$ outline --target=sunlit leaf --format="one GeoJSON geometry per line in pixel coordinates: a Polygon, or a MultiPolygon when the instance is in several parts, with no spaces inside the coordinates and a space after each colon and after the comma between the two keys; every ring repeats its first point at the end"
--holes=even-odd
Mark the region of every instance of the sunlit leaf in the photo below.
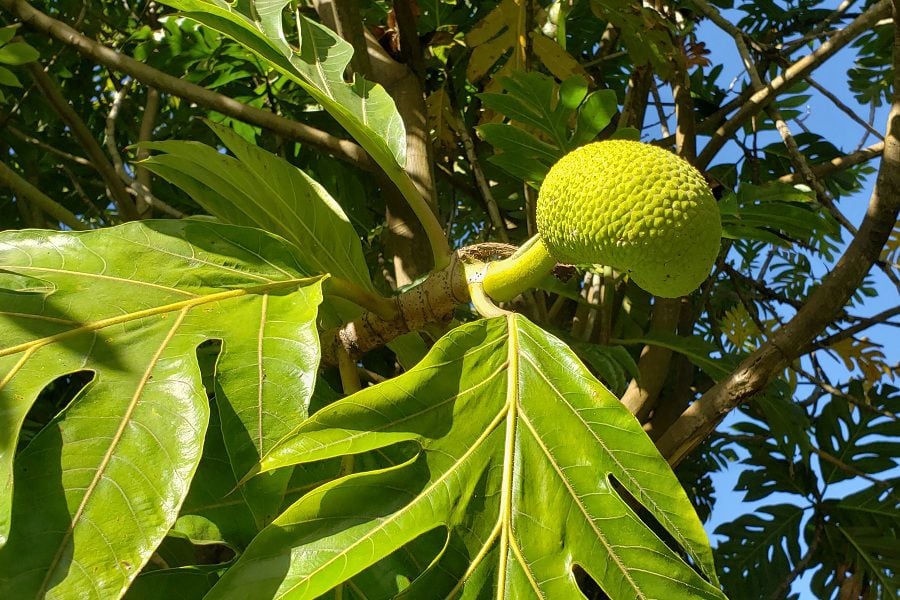
{"type": "Polygon", "coordinates": [[[201,456],[210,408],[197,360],[198,346],[211,339],[222,340],[224,357],[230,352],[260,377],[220,380],[218,384],[228,399],[255,397],[255,418],[246,420],[245,436],[263,433],[250,424],[268,419],[267,411],[303,411],[319,356],[317,338],[309,334],[321,296],[321,278],[307,276],[292,245],[259,230],[195,221],[149,221],[89,232],[4,232],[0,240],[0,471],[0,525],[7,542],[0,552],[0,597],[39,597],[52,588],[55,595],[68,596],[93,588],[99,597],[118,597],[138,573],[175,520],[201,456]],[[79,371],[93,372],[91,383],[15,459],[15,487],[13,491],[13,454],[22,422],[39,392],[58,376],[79,371]],[[296,341],[305,342],[285,369],[282,352],[296,341]],[[248,344],[258,351],[240,352],[248,344]]]}
{"type": "Polygon", "coordinates": [[[398,466],[356,474],[315,489],[288,509],[263,531],[212,591],[210,598],[243,598],[252,593],[313,599],[427,532],[447,527],[447,543],[427,570],[406,590],[409,597],[444,597],[456,590],[466,597],[493,593],[504,598],[575,597],[580,593],[572,568],[577,564],[611,597],[723,598],[721,593],[660,540],[656,531],[665,531],[713,581],[715,571],[702,527],[670,469],[629,412],[592,377],[567,346],[519,316],[513,315],[461,326],[442,338],[420,364],[405,374],[330,405],[309,419],[262,459],[264,472],[339,455],[361,453],[413,440],[422,451],[398,466]]]}
{"type": "Polygon", "coordinates": [[[254,0],[233,4],[223,0],[168,0],[164,2],[180,10],[183,14],[234,39],[301,85],[385,168],[389,163],[404,165],[406,143],[403,123],[392,99],[382,87],[358,77],[352,85],[345,82],[343,76],[353,52],[352,46],[332,31],[298,13],[291,20],[295,27],[294,31],[285,31],[282,11],[291,4],[290,0],[254,0]]]}
{"type": "Polygon", "coordinates": [[[212,215],[229,224],[255,226],[283,237],[298,248],[296,255],[307,272],[333,274],[372,289],[360,240],[343,210],[324,188],[301,170],[279,157],[250,144],[229,128],[208,123],[235,157],[224,155],[212,147],[197,142],[167,141],[148,143],[141,147],[160,152],[141,163],[147,168],[181,188],[212,215]]]}

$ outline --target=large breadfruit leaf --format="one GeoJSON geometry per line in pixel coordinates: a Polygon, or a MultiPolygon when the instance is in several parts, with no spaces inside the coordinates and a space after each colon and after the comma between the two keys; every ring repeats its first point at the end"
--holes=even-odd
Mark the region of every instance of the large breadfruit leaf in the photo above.
{"type": "Polygon", "coordinates": [[[582,569],[613,600],[641,598],[724,598],[716,582],[712,556],[701,525],[679,483],[631,414],[594,379],[566,345],[516,314],[461,326],[441,339],[419,365],[399,377],[340,400],[315,414],[264,456],[258,471],[266,472],[307,462],[413,442],[422,449],[406,462],[394,467],[354,474],[315,489],[292,505],[252,541],[247,550],[212,590],[208,598],[315,598],[428,531],[443,531],[447,539],[425,571],[404,591],[408,598],[580,598],[576,572],[582,569]],[[672,547],[660,540],[670,536],[672,547]]]}
{"type": "Polygon", "coordinates": [[[373,289],[360,239],[341,207],[323,187],[300,169],[279,156],[268,152],[248,142],[231,129],[211,122],[206,123],[234,156],[225,155],[212,146],[193,141],[166,140],[141,144],[143,148],[162,152],[143,160],[143,166],[185,191],[211,215],[226,223],[257,227],[285,238],[299,249],[298,257],[307,271],[313,273],[326,273],[346,279],[369,289],[373,289]]]}
{"type": "Polygon", "coordinates": [[[216,399],[232,436],[244,443],[236,452],[258,456],[305,414],[319,357],[314,315],[321,300],[321,276],[309,277],[299,266],[295,248],[280,238],[255,229],[188,220],[135,223],[91,232],[12,231],[0,234],[0,540],[0,598],[115,598],[122,594],[175,521],[200,458],[210,409],[197,360],[197,347],[211,339],[221,340],[216,399]],[[69,406],[16,455],[17,438],[28,411],[43,388],[60,376],[86,370],[94,377],[69,406]]]}

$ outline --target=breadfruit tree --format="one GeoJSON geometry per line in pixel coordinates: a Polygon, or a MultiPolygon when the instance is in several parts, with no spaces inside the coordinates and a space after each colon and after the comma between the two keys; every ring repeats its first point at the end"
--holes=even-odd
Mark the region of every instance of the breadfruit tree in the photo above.
{"type": "Polygon", "coordinates": [[[774,598],[895,598],[900,577],[897,346],[900,239],[900,27],[891,1],[685,2],[388,0],[127,0],[104,2],[0,0],[0,598],[774,598]]]}

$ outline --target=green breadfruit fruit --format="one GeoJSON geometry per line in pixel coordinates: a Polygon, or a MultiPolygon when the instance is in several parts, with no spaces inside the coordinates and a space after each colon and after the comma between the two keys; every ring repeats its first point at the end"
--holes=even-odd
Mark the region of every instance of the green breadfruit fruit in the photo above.
{"type": "Polygon", "coordinates": [[[567,154],[551,168],[541,187],[536,209],[538,231],[550,253],[560,261],[576,264],[603,264],[629,273],[637,285],[657,296],[676,297],[690,293],[705,280],[718,255],[722,230],[718,206],[702,175],[687,162],[665,149],[635,141],[611,140],[586,145],[567,154]]]}

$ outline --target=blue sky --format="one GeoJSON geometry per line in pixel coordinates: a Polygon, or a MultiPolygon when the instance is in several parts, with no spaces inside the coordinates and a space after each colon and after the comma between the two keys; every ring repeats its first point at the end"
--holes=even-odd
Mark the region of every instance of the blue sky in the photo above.
{"type": "MultiPolygon", "coordinates": [[[[809,90],[813,97],[800,109],[805,111],[805,123],[812,131],[821,133],[845,153],[855,151],[864,133],[863,128],[851,120],[828,100],[813,90],[809,90]]],[[[743,468],[737,462],[723,472],[714,475],[718,502],[706,527],[714,546],[720,539],[712,533],[720,524],[731,521],[757,507],[795,500],[796,496],[774,495],[753,503],[742,502],[742,493],[732,491],[743,468]]],[[[746,74],[740,61],[733,40],[707,20],[699,26],[698,37],[707,44],[713,66],[720,64],[725,65],[718,83],[725,88],[736,78],[742,81],[746,80],[746,74]]],[[[869,107],[859,105],[848,88],[846,73],[855,61],[855,48],[845,48],[815,73],[814,78],[849,106],[854,108],[863,119],[868,119],[869,107]]],[[[878,291],[877,297],[867,299],[864,305],[853,310],[854,314],[870,316],[897,305],[899,301],[897,291],[880,270],[874,269],[872,274],[878,291]]],[[[857,227],[864,216],[874,182],[873,174],[860,192],[842,198],[838,207],[857,227]]],[[[897,340],[899,329],[883,326],[866,330],[865,335],[880,344],[889,363],[896,364],[900,358],[900,344],[897,340]]],[[[843,364],[835,361],[820,352],[823,365],[836,380],[847,379],[847,372],[843,364]]],[[[794,583],[793,590],[800,593],[803,600],[816,598],[808,588],[812,572],[808,571],[806,575],[794,583]]],[[[733,161],[738,156],[736,145],[724,148],[714,162],[733,161]]],[[[883,132],[889,107],[885,105],[878,109],[874,123],[876,129],[883,132]]],[[[853,490],[852,486],[842,485],[828,490],[828,496],[835,497],[853,490]]],[[[815,275],[820,278],[826,273],[831,265],[820,262],[813,267],[815,275]]],[[[731,23],[737,23],[743,13],[734,10],[725,12],[731,23]]],[[[720,427],[726,430],[740,418],[732,413],[720,427]]],[[[779,139],[778,134],[773,132],[766,138],[761,138],[760,147],[779,139]]],[[[650,110],[646,121],[650,123],[657,121],[655,110],[650,110]]],[[[801,131],[797,123],[789,123],[795,134],[801,131]]],[[[899,473],[900,469],[895,469],[893,473],[880,474],[880,478],[899,473]]],[[[839,2],[824,3],[823,7],[835,7],[839,2]]],[[[878,141],[871,136],[865,145],[878,141]]],[[[739,82],[734,89],[738,92],[743,84],[739,82]]],[[[879,164],[877,160],[870,163],[876,169],[879,164]]],[[[849,234],[844,233],[845,243],[849,241],[849,234]]],[[[697,148],[702,148],[705,141],[700,141],[697,148]]]]}

